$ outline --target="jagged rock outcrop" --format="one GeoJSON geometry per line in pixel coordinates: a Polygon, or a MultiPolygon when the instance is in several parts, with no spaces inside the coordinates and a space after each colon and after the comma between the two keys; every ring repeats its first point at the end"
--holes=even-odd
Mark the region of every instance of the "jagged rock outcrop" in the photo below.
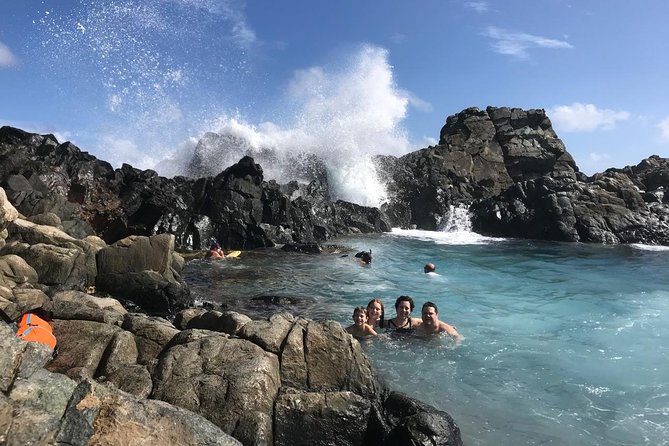
{"type": "Polygon", "coordinates": [[[474,108],[470,108],[448,118],[441,131],[439,145],[413,152],[400,158],[380,157],[377,162],[387,183],[392,198],[386,210],[388,214],[395,217],[395,223],[405,226],[414,225],[422,229],[435,230],[449,210],[449,206],[460,203],[470,203],[474,200],[496,196],[516,182],[548,175],[574,178],[577,169],[572,158],[556,135],[544,111],[488,107],[485,111],[474,108]]]}
{"type": "Polygon", "coordinates": [[[408,154],[400,158],[381,157],[376,161],[387,182],[392,199],[383,209],[396,225],[432,230],[439,228],[454,206],[470,207],[473,230],[488,235],[553,240],[610,243],[632,243],[669,244],[669,208],[664,192],[669,185],[669,160],[653,156],[636,166],[609,170],[589,178],[579,172],[575,162],[555,133],[544,111],[489,107],[485,110],[471,108],[449,117],[441,131],[439,145],[408,154]]]}
{"type": "Polygon", "coordinates": [[[167,179],[150,170],[141,171],[125,164],[119,170],[97,159],[68,142],[61,144],[51,135],[35,135],[10,127],[1,127],[0,132],[0,186],[5,188],[9,200],[25,216],[36,216],[38,223],[50,222],[76,238],[95,234],[109,244],[132,235],[147,236],[162,233],[174,234],[177,248],[203,249],[207,247],[211,237],[217,237],[226,248],[246,249],[290,242],[311,243],[343,234],[389,230],[390,226],[384,214],[379,211],[330,200],[326,171],[317,160],[306,157],[297,164],[301,175],[310,175],[308,184],[293,183],[285,185],[264,181],[262,168],[246,155],[237,163],[214,176],[197,179],[178,177],[167,179]]]}

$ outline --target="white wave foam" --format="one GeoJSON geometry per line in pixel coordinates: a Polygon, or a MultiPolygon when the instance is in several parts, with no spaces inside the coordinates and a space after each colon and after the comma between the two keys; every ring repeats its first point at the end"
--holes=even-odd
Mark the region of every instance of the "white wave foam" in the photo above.
{"type": "Polygon", "coordinates": [[[483,236],[474,232],[459,231],[449,232],[418,230],[409,230],[397,228],[392,228],[391,234],[398,236],[417,239],[427,241],[432,241],[438,244],[461,245],[489,244],[506,240],[507,239],[483,236]]]}
{"type": "Polygon", "coordinates": [[[669,251],[669,246],[656,245],[634,244],[630,244],[630,246],[636,249],[647,251],[669,251]]]}

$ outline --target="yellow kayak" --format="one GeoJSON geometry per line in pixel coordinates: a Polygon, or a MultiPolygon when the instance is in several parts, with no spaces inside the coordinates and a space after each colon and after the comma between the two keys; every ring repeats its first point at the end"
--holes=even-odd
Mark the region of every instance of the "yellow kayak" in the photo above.
{"type": "Polygon", "coordinates": [[[238,257],[241,253],[241,251],[230,251],[224,255],[226,256],[224,257],[238,257]]]}

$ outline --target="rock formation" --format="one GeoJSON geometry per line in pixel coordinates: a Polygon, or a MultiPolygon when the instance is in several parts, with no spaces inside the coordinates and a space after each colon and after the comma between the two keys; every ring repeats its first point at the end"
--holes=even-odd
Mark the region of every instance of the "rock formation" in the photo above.
{"type": "Polygon", "coordinates": [[[580,173],[573,159],[555,133],[544,111],[489,107],[484,111],[472,107],[450,117],[441,131],[439,145],[416,151],[399,158],[384,156],[377,160],[392,198],[383,208],[394,224],[406,227],[413,225],[421,229],[436,230],[455,204],[471,208],[473,230],[487,235],[583,242],[669,244],[669,198],[663,193],[669,186],[669,160],[653,156],[636,166],[609,170],[589,178],[580,173]]]}
{"type": "MultiPolygon", "coordinates": [[[[30,444],[145,444],[152,443],[203,445],[461,445],[459,430],[449,415],[403,395],[389,392],[377,377],[357,341],[334,321],[316,322],[279,312],[266,320],[253,320],[239,313],[189,308],[178,313],[173,323],[162,317],[130,312],[115,297],[126,302],[131,300],[156,313],[189,305],[187,287],[179,278],[183,260],[174,251],[174,235],[131,236],[109,246],[97,237],[74,238],[57,228],[29,222],[10,204],[0,188],[0,310],[5,320],[0,322],[0,443],[9,445],[30,444]],[[36,307],[49,312],[59,351],[54,359],[48,347],[16,338],[11,321],[36,307]]],[[[59,225],[58,218],[40,219],[59,225]]]]}
{"type": "Polygon", "coordinates": [[[108,244],[132,235],[175,234],[176,247],[180,249],[202,249],[207,247],[211,237],[216,237],[225,248],[244,249],[293,242],[305,243],[322,241],[338,235],[374,231],[390,231],[390,226],[384,215],[376,209],[330,200],[325,169],[315,160],[309,160],[311,180],[308,184],[292,183],[285,185],[264,181],[262,168],[252,158],[245,156],[236,164],[212,177],[193,179],[182,177],[167,179],[150,170],[142,171],[125,164],[118,170],[97,159],[68,142],[61,144],[51,135],[32,134],[10,127],[1,127],[0,132],[0,186],[4,187],[11,203],[21,212],[42,222],[48,217],[66,233],[76,238],[97,234],[108,244]]]}

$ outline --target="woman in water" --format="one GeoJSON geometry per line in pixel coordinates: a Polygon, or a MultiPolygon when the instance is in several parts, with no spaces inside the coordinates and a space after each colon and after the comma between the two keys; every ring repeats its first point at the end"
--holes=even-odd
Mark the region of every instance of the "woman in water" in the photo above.
{"type": "Polygon", "coordinates": [[[370,300],[367,306],[368,319],[368,323],[371,327],[375,329],[382,328],[386,328],[387,324],[384,319],[385,315],[384,304],[379,298],[375,298],[370,300]]]}
{"type": "Polygon", "coordinates": [[[395,318],[388,320],[387,326],[399,330],[411,330],[421,325],[421,319],[411,317],[411,313],[415,307],[413,300],[410,296],[403,295],[398,297],[395,302],[396,316],[395,318]]]}

